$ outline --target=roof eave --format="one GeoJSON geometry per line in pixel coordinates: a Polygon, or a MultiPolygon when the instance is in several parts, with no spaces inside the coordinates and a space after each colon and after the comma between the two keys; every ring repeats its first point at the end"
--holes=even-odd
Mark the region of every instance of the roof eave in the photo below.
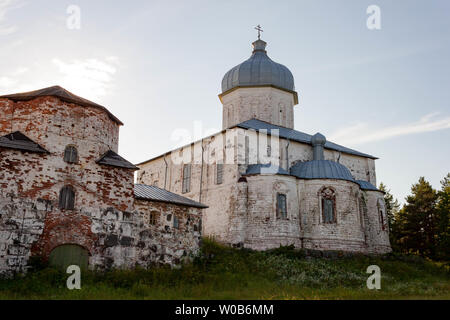
{"type": "Polygon", "coordinates": [[[203,209],[208,208],[210,207],[202,204],[188,204],[175,201],[162,200],[158,199],[151,199],[143,197],[138,196],[134,196],[135,199],[139,200],[155,202],[159,202],[171,204],[178,205],[186,207],[192,207],[199,208],[203,209]]]}

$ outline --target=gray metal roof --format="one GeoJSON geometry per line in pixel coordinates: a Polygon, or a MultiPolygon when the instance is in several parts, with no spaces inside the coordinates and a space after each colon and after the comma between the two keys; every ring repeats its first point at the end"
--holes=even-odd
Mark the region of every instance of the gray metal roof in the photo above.
{"type": "Polygon", "coordinates": [[[331,160],[311,160],[313,161],[301,162],[296,164],[290,168],[290,174],[302,179],[333,179],[346,180],[350,181],[355,182],[348,168],[343,165],[331,160]]]}
{"type": "Polygon", "coordinates": [[[248,166],[245,175],[258,174],[274,174],[289,175],[289,172],[282,168],[271,164],[267,164],[253,164],[248,166]]]}
{"type": "Polygon", "coordinates": [[[0,96],[0,98],[6,98],[15,101],[26,101],[45,96],[53,96],[58,98],[66,102],[77,104],[81,106],[98,108],[104,111],[108,114],[109,118],[118,124],[123,126],[123,123],[108,110],[104,107],[100,105],[88,100],[78,96],[59,86],[54,86],[46,88],[28,92],[5,95],[0,96]]]}
{"type": "Polygon", "coordinates": [[[112,166],[124,168],[129,169],[137,170],[140,169],[113,151],[109,150],[99,158],[99,159],[95,162],[99,164],[112,166]]]}
{"type": "Polygon", "coordinates": [[[134,192],[135,198],[145,200],[163,202],[170,203],[187,206],[201,208],[207,208],[207,206],[205,205],[190,199],[157,187],[156,186],[152,186],[141,184],[136,184],[134,187],[134,192]]]}
{"type": "Polygon", "coordinates": [[[356,180],[356,182],[361,186],[359,187],[363,190],[376,191],[381,191],[374,186],[374,185],[369,182],[362,180],[356,180]]]}
{"type": "MultiPolygon", "coordinates": [[[[267,134],[270,134],[272,129],[278,130],[279,137],[303,143],[312,144],[311,141],[312,136],[310,135],[296,130],[278,126],[262,121],[255,119],[251,119],[236,125],[238,127],[246,129],[253,129],[257,131],[264,129],[267,130],[267,134]]],[[[359,152],[355,150],[327,141],[324,146],[325,148],[341,152],[373,159],[378,159],[371,155],[359,152]]]]}
{"type": "Polygon", "coordinates": [[[39,145],[23,134],[19,131],[14,132],[4,136],[0,137],[0,147],[14,149],[31,152],[42,153],[48,153],[48,151],[39,145]]]}
{"type": "Polygon", "coordinates": [[[250,86],[271,85],[292,91],[294,91],[294,79],[292,74],[287,67],[273,61],[268,57],[265,49],[266,41],[258,40],[253,43],[253,52],[250,58],[228,71],[223,78],[222,83],[222,92],[225,92],[235,87],[246,86],[250,86]]]}

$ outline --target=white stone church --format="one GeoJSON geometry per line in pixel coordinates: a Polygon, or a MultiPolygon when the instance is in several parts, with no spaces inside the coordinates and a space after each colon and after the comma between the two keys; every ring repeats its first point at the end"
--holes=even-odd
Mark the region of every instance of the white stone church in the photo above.
{"type": "Polygon", "coordinates": [[[293,76],[287,67],[273,61],[267,55],[265,42],[259,39],[253,43],[253,52],[250,58],[228,71],[222,81],[222,93],[218,96],[223,105],[223,130],[217,133],[139,164],[137,176],[138,183],[153,185],[184,196],[209,206],[203,211],[202,227],[203,235],[234,246],[263,250],[291,244],[298,248],[325,250],[337,250],[370,253],[384,253],[391,252],[383,194],[376,186],[375,157],[328,141],[319,133],[312,135],[294,130],[294,107],[298,102],[298,95],[295,90],[293,76]]]}

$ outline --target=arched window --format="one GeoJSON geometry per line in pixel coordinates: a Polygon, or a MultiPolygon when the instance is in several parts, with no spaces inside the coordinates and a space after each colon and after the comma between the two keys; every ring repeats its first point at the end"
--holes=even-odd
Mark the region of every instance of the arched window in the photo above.
{"type": "Polygon", "coordinates": [[[384,202],[382,199],[378,199],[377,204],[378,211],[379,215],[379,219],[381,227],[382,230],[386,230],[387,222],[386,224],[385,211],[385,207],[384,202]]]}
{"type": "Polygon", "coordinates": [[[173,226],[175,229],[179,229],[179,220],[177,216],[175,215],[174,214],[173,226]]]}
{"type": "Polygon", "coordinates": [[[75,193],[72,187],[73,186],[68,185],[63,187],[60,191],[59,200],[59,207],[60,209],[73,210],[74,208],[75,197],[75,193]]]}
{"type": "Polygon", "coordinates": [[[70,146],[66,146],[64,153],[64,161],[68,163],[77,163],[78,161],[78,152],[76,148],[76,147],[69,145],[70,146]]]}
{"type": "Polygon", "coordinates": [[[323,187],[320,192],[322,219],[323,223],[336,223],[337,219],[336,218],[336,202],[335,191],[331,188],[327,187],[323,187]]]}
{"type": "Polygon", "coordinates": [[[191,177],[191,164],[184,164],[183,168],[182,183],[182,193],[186,193],[190,191],[191,177]]]}
{"type": "Polygon", "coordinates": [[[287,210],[286,195],[281,193],[278,193],[277,196],[277,219],[287,219],[287,210]]]}
{"type": "Polygon", "coordinates": [[[364,195],[361,195],[359,199],[359,205],[360,223],[362,228],[364,228],[365,223],[364,220],[367,215],[367,206],[366,201],[364,195]]]}
{"type": "Polygon", "coordinates": [[[216,184],[222,184],[223,180],[223,164],[221,163],[217,163],[216,166],[216,184]]]}
{"type": "Polygon", "coordinates": [[[156,225],[157,223],[158,212],[154,211],[150,213],[148,217],[148,224],[151,225],[156,225]]]}

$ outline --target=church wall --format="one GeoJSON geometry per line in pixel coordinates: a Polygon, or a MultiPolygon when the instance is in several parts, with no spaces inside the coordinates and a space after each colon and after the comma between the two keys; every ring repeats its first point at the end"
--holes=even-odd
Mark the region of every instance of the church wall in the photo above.
{"type": "Polygon", "coordinates": [[[384,199],[384,193],[377,191],[364,191],[364,197],[367,209],[367,215],[365,228],[367,237],[368,251],[371,253],[386,253],[392,251],[390,246],[388,224],[384,199]]]}
{"type": "MultiPolygon", "coordinates": [[[[230,135],[219,133],[194,144],[177,149],[165,156],[167,164],[167,179],[165,189],[210,206],[203,210],[202,232],[206,236],[211,237],[223,242],[232,241],[230,227],[230,219],[234,219],[234,208],[238,200],[239,194],[236,183],[238,179],[238,166],[235,162],[237,158],[236,150],[237,142],[237,129],[233,129],[230,135]],[[191,177],[190,192],[182,193],[183,159],[187,163],[191,163],[191,177]],[[217,185],[216,176],[216,163],[221,160],[224,162],[222,183],[217,185]],[[223,151],[224,146],[233,152],[228,153],[223,151]],[[220,152],[224,152],[222,156],[218,156],[220,152]],[[202,145],[203,147],[203,163],[202,160],[202,145]]],[[[159,187],[163,187],[163,182],[166,170],[166,164],[163,157],[159,157],[143,164],[139,165],[140,169],[138,173],[138,183],[153,184],[158,181],[159,187]]]]}
{"type": "Polygon", "coordinates": [[[297,247],[301,247],[300,239],[299,206],[296,178],[294,177],[279,175],[255,175],[246,177],[248,182],[248,213],[246,233],[245,246],[257,250],[262,250],[279,247],[281,245],[289,245],[293,244],[297,247]],[[277,218],[277,193],[286,194],[287,212],[287,219],[277,218]]]}
{"type": "Polygon", "coordinates": [[[284,127],[293,128],[293,117],[294,95],[291,93],[271,87],[252,87],[250,88],[239,88],[228,93],[221,98],[223,106],[223,129],[232,127],[237,124],[254,118],[263,121],[279,125],[284,127]]]}
{"type": "Polygon", "coordinates": [[[366,251],[366,246],[363,225],[359,211],[357,198],[359,193],[359,185],[348,181],[328,179],[316,179],[314,180],[298,180],[300,200],[301,232],[304,248],[324,250],[366,251]],[[331,188],[335,191],[336,199],[336,223],[323,223],[322,217],[320,192],[323,187],[327,187],[331,188]]]}
{"type": "Polygon", "coordinates": [[[27,269],[30,256],[42,257],[45,261],[53,249],[61,244],[78,244],[90,252],[91,267],[126,267],[157,262],[175,264],[183,257],[182,251],[190,252],[198,249],[200,230],[194,231],[194,226],[198,229],[200,209],[150,202],[135,201],[133,192],[134,182],[134,170],[101,165],[94,162],[109,149],[117,151],[118,134],[119,126],[111,120],[104,111],[63,103],[56,98],[44,97],[25,102],[14,102],[0,98],[0,135],[18,130],[45,148],[49,153],[32,153],[12,149],[0,148],[0,272],[23,271],[27,269]],[[161,217],[176,214],[180,217],[180,229],[166,228],[166,222],[151,232],[140,233],[147,230],[139,212],[145,212],[151,210],[161,210],[161,217]],[[62,186],[71,185],[75,193],[74,210],[59,209],[59,194],[62,186]],[[65,163],[64,150],[68,144],[75,145],[78,151],[78,163],[65,163]]]}
{"type": "MultiPolygon", "coordinates": [[[[242,245],[257,249],[269,248],[292,243],[299,247],[304,237],[304,247],[327,250],[344,250],[367,251],[364,224],[359,213],[358,198],[359,184],[340,180],[322,180],[310,181],[277,175],[271,176],[246,176],[247,182],[238,182],[239,178],[244,174],[247,168],[246,164],[224,166],[224,182],[220,185],[215,184],[215,163],[209,164],[215,151],[211,141],[224,135],[219,133],[212,138],[207,138],[203,140],[204,160],[202,183],[202,202],[209,206],[204,212],[203,221],[203,235],[213,237],[219,241],[237,246],[242,245]],[[301,212],[301,230],[299,222],[281,222],[280,227],[276,226],[274,221],[267,222],[257,217],[261,215],[269,215],[274,209],[274,186],[279,178],[288,180],[289,190],[297,193],[295,197],[289,196],[290,200],[297,199],[296,204],[291,203],[289,208],[297,208],[292,219],[298,219],[298,212],[301,212]],[[316,223],[320,212],[318,191],[325,183],[335,188],[337,196],[338,223],[334,225],[327,225],[316,223]]],[[[375,171],[372,159],[349,155],[325,149],[325,158],[347,164],[356,179],[367,180],[367,171],[373,184],[375,171]]],[[[290,166],[297,161],[309,161],[313,159],[312,146],[290,141],[289,150],[290,166]]],[[[181,194],[182,167],[169,162],[168,175],[171,181],[167,183],[170,191],[181,194]]],[[[147,178],[141,180],[150,185],[149,172],[156,176],[163,176],[165,168],[161,157],[141,166],[147,178]]],[[[235,161],[244,162],[244,154],[238,155],[237,148],[244,150],[244,136],[250,132],[236,127],[234,143],[229,143],[228,147],[234,148],[235,161]]],[[[199,202],[200,188],[201,165],[196,164],[192,168],[193,187],[190,192],[183,195],[199,202]]],[[[280,139],[280,166],[285,167],[287,139],[280,139]]],[[[256,145],[250,145],[250,154],[256,153],[256,145]]],[[[175,150],[176,154],[181,150],[175,150]]],[[[170,154],[166,157],[170,160],[170,154]]]]}
{"type": "Polygon", "coordinates": [[[183,260],[191,258],[199,249],[200,239],[201,209],[164,203],[136,200],[136,206],[133,212],[121,211],[111,207],[85,208],[81,210],[68,211],[60,210],[51,200],[21,198],[10,194],[6,195],[0,194],[0,274],[10,274],[14,272],[25,272],[30,266],[30,257],[35,256],[46,261],[54,247],[65,244],[76,244],[89,251],[89,264],[91,269],[132,268],[137,266],[148,267],[154,264],[162,264],[177,265],[183,260]],[[149,225],[149,212],[157,214],[156,225],[149,225]],[[174,228],[173,221],[175,214],[178,218],[180,227],[174,228]]]}

